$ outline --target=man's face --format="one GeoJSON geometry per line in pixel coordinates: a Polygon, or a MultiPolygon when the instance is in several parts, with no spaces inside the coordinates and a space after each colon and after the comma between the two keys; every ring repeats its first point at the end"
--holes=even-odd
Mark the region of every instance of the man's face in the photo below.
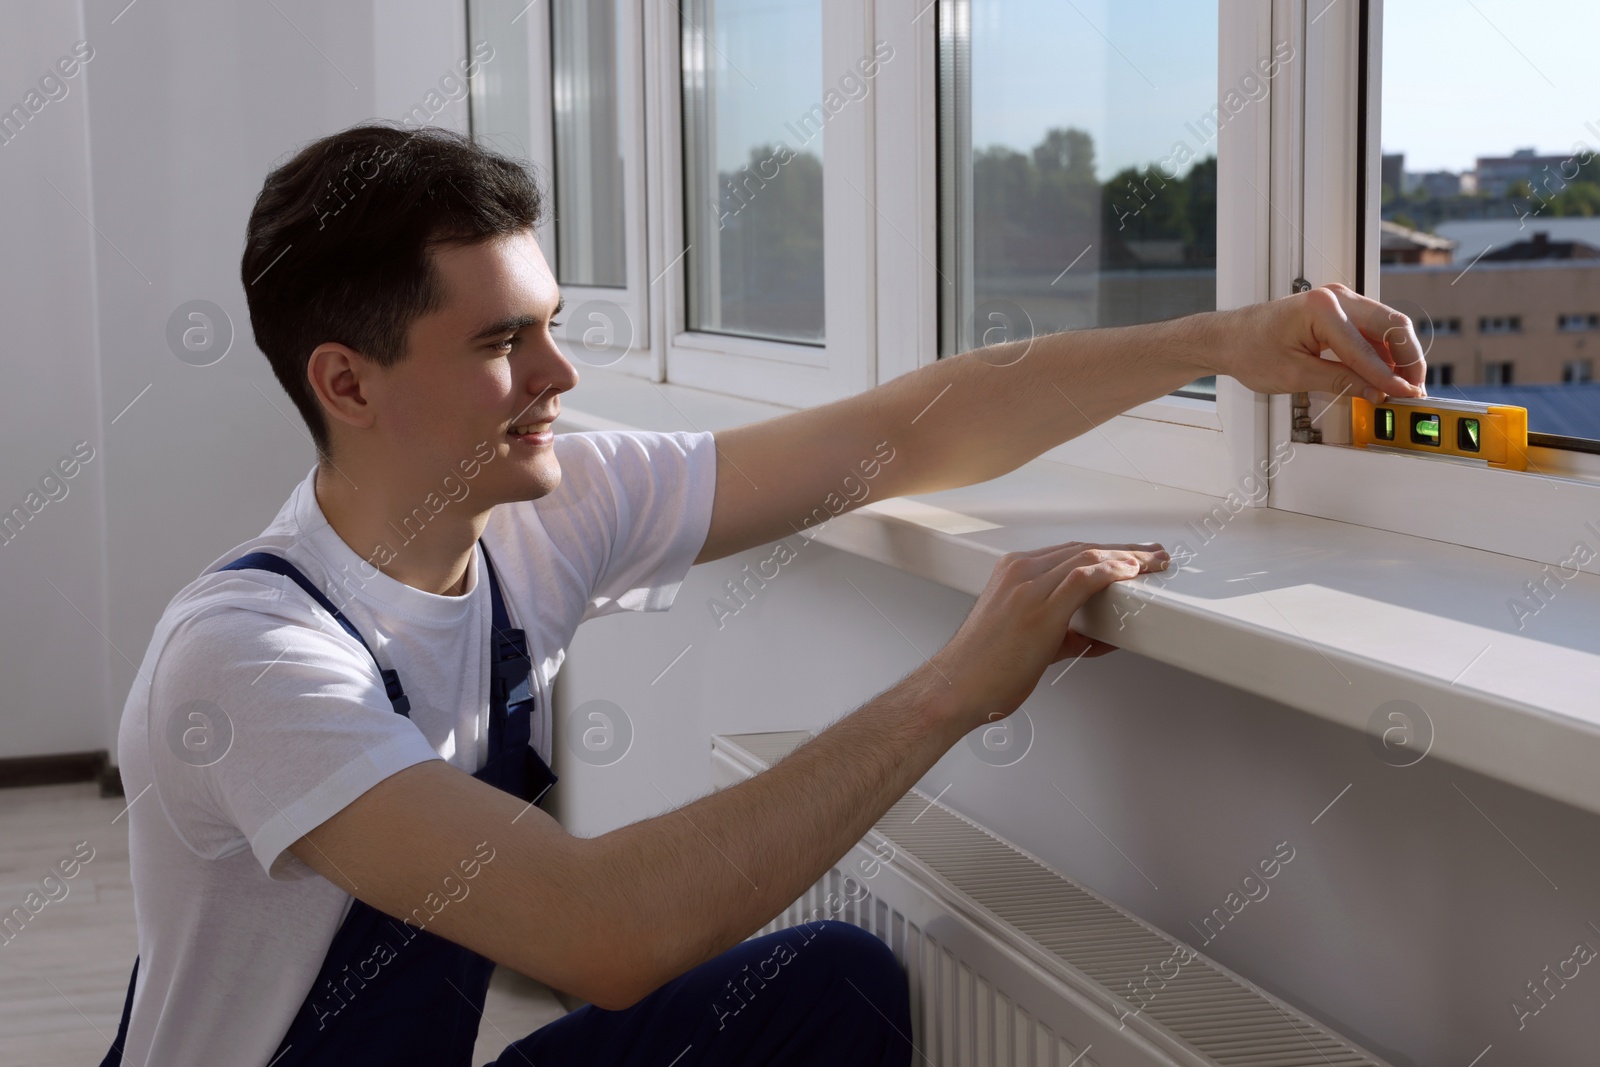
{"type": "Polygon", "coordinates": [[[377,374],[373,398],[382,409],[380,444],[408,464],[421,466],[413,474],[429,485],[451,474],[464,481],[463,461],[477,461],[477,475],[468,481],[471,498],[481,506],[542,497],[558,487],[561,473],[548,437],[549,423],[559,411],[558,394],[577,385],[578,374],[550,337],[551,320],[560,309],[559,288],[532,233],[470,244],[436,247],[432,255],[446,300],[440,309],[417,319],[410,328],[406,358],[377,374]],[[531,427],[543,434],[513,434],[531,427]]]}

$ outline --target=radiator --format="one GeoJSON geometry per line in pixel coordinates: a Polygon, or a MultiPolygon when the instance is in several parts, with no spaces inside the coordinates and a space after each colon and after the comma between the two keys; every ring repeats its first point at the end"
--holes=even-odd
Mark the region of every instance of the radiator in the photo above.
{"type": "MultiPolygon", "coordinates": [[[[887,944],[907,971],[917,1064],[947,1067],[1387,1067],[1382,1060],[918,790],[912,790],[883,817],[861,842],[799,899],[753,937],[819,918],[837,918],[867,929],[887,944]]],[[[712,756],[714,783],[724,788],[766,769],[812,736],[805,731],[715,735],[712,756]]]]}

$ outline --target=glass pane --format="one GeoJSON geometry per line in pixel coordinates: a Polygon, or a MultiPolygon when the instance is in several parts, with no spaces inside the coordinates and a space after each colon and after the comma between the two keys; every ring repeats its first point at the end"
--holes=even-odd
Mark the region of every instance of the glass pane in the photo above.
{"type": "Polygon", "coordinates": [[[469,64],[470,100],[470,127],[473,138],[487,147],[517,159],[532,160],[529,81],[530,71],[524,8],[527,0],[468,0],[469,38],[472,42],[469,64]]]}
{"type": "Polygon", "coordinates": [[[623,166],[619,124],[618,35],[622,23],[621,0],[554,0],[550,6],[555,168],[554,190],[558,280],[564,284],[616,287],[626,286],[625,263],[623,166]]]}
{"type": "Polygon", "coordinates": [[[1600,9],[1589,0],[1549,0],[1530,21],[1525,7],[1509,0],[1416,0],[1384,6],[1381,195],[1380,298],[1414,317],[1427,354],[1430,394],[1527,407],[1531,432],[1600,440],[1600,386],[1594,379],[1600,344],[1600,126],[1592,106],[1600,96],[1600,69],[1589,46],[1600,32],[1600,9]],[[1466,63],[1419,64],[1422,55],[1469,56],[1466,63]]]}
{"type": "Polygon", "coordinates": [[[687,314],[689,329],[816,344],[824,340],[823,235],[823,141],[822,33],[821,0],[686,0],[682,8],[683,146],[686,220],[687,314]]]}
{"type": "MultiPolygon", "coordinates": [[[[1215,308],[1217,124],[1228,120],[1217,104],[1217,5],[1184,0],[1159,0],[1138,4],[1044,0],[943,0],[939,3],[941,204],[941,354],[950,355],[1002,337],[1160,320],[1215,308]]],[[[1265,106],[1269,78],[1245,71],[1234,102],[1241,107],[1265,106]]],[[[1190,387],[1198,395],[1215,395],[1211,380],[1190,387]]]]}

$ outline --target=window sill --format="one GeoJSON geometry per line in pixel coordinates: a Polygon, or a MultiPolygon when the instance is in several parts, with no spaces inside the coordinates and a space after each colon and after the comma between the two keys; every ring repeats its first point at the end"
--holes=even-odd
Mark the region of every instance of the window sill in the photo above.
{"type": "MultiPolygon", "coordinates": [[[[831,520],[814,535],[821,542],[974,595],[980,593],[1001,553],[1064,541],[1160,541],[1178,556],[1181,547],[1194,555],[1178,570],[1121,583],[1088,605],[1078,628],[1121,647],[1360,730],[1381,731],[1400,722],[1384,718],[1391,701],[1409,701],[1426,717],[1411,713],[1412,745],[1385,753],[1393,764],[1431,755],[1600,814],[1600,703],[1593,698],[1600,678],[1600,578],[1499,554],[1275,509],[1245,508],[1231,515],[1222,499],[1037,459],[1000,479],[936,494],[872,502],[831,520]],[[1530,596],[1527,582],[1548,582],[1544,607],[1530,596]],[[1518,618],[1511,607],[1518,599],[1539,610],[1518,618]]],[[[586,371],[578,406],[565,405],[558,429],[721,429],[791,411],[680,386],[654,384],[586,371]]],[[[1592,531],[1591,547],[1600,552],[1600,531],[1592,531]]]]}

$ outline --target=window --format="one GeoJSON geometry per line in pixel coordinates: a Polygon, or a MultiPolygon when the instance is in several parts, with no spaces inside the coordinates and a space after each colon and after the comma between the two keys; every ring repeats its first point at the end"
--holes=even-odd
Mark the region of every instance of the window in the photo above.
{"type": "Polygon", "coordinates": [[[1593,364],[1591,359],[1567,360],[1563,365],[1562,380],[1563,384],[1573,384],[1588,383],[1593,380],[1593,364]]]}
{"type": "MultiPolygon", "coordinates": [[[[949,355],[999,339],[1070,329],[1129,324],[1175,317],[1217,307],[1218,134],[1242,109],[1262,107],[1279,64],[1244,72],[1229,102],[1219,101],[1217,7],[1174,0],[1152,5],[1074,5],[1052,0],[947,0],[940,4],[940,354],[949,355]]],[[[1183,393],[1213,397],[1214,383],[1206,378],[1183,393]]]]}
{"type": "MultiPolygon", "coordinates": [[[[1600,134],[1585,102],[1600,97],[1600,71],[1583,43],[1600,29],[1600,8],[1573,0],[1550,0],[1533,23],[1512,0],[1436,0],[1428,4],[1358,2],[1326,4],[1287,4],[1288,33],[1304,35],[1304,105],[1285,108],[1270,137],[1274,188],[1284,192],[1275,222],[1272,289],[1299,271],[1313,284],[1341,281],[1404,311],[1416,321],[1431,364],[1454,368],[1450,385],[1435,370],[1433,394],[1441,398],[1526,407],[1530,430],[1525,473],[1350,448],[1350,404],[1326,393],[1312,395],[1312,413],[1325,410],[1322,445],[1299,447],[1271,484],[1270,507],[1497,552],[1558,566],[1571,555],[1572,533],[1600,509],[1600,383],[1562,382],[1565,363],[1590,357],[1588,333],[1561,331],[1559,318],[1593,306],[1600,279],[1595,212],[1585,207],[1600,191],[1600,134]],[[1418,57],[1444,54],[1473,57],[1467,64],[1427,63],[1418,57]],[[1452,336],[1451,319],[1461,319],[1464,335],[1452,336]]],[[[1270,400],[1269,448],[1282,448],[1296,430],[1289,398],[1270,400]]]]}
{"type": "Polygon", "coordinates": [[[1452,385],[1454,380],[1453,365],[1435,362],[1430,362],[1426,368],[1425,377],[1425,383],[1428,387],[1452,385]]]}
{"type": "Polygon", "coordinates": [[[1376,120],[1381,159],[1371,163],[1385,255],[1377,294],[1421,320],[1432,319],[1435,337],[1450,335],[1438,325],[1457,315],[1478,323],[1472,352],[1452,346],[1445,358],[1471,359],[1482,368],[1478,381],[1471,380],[1471,362],[1449,396],[1527,407],[1532,434],[1600,440],[1600,394],[1581,373],[1583,335],[1600,329],[1600,313],[1586,310],[1600,286],[1600,134],[1584,102],[1600,95],[1600,71],[1577,41],[1600,32],[1600,8],[1580,0],[1550,0],[1535,23],[1511,0],[1438,0],[1426,5],[1390,1],[1370,13],[1381,11],[1381,98],[1369,101],[1368,124],[1376,120]],[[1465,64],[1419,63],[1420,56],[1443,54],[1473,57],[1465,64]]]}
{"type": "MultiPolygon", "coordinates": [[[[884,370],[878,329],[881,225],[896,209],[880,200],[878,141],[902,126],[884,107],[885,82],[916,71],[908,41],[912,20],[825,17],[823,0],[690,0],[680,4],[645,5],[651,47],[662,61],[655,65],[652,119],[658,126],[652,163],[660,247],[651,264],[651,293],[664,318],[663,369],[668,381],[785,406],[811,406],[870,388],[884,370]]],[[[894,334],[897,343],[915,346],[913,331],[894,334]]],[[[909,94],[899,97],[902,111],[919,103],[909,94]]],[[[932,92],[923,101],[931,116],[932,92]]]]}
{"type": "MultiPolygon", "coordinates": [[[[1153,5],[1063,4],[1056,0],[887,0],[889,8],[933,32],[920,46],[935,61],[927,75],[895,60],[906,92],[938,103],[925,125],[902,112],[879,120],[880,212],[904,189],[932,199],[934,211],[912,219],[896,213],[879,232],[879,262],[914,246],[918,260],[895,263],[898,276],[928,271],[925,291],[936,295],[922,349],[947,357],[995,341],[1056,331],[1140,323],[1268,299],[1272,204],[1268,135],[1274,110],[1292,95],[1298,52],[1295,34],[1274,27],[1271,4],[1204,5],[1168,0],[1153,5]],[[935,177],[902,163],[932,149],[935,177]]],[[[1268,419],[1265,404],[1231,379],[1204,379],[1128,412],[1046,454],[1048,459],[1221,496],[1249,474],[1268,419]]],[[[890,337],[905,334],[907,292],[886,290],[880,273],[880,334],[880,367],[890,337]]]]}
{"type": "Polygon", "coordinates": [[[526,15],[519,16],[520,3],[515,0],[468,0],[469,39],[488,42],[489,61],[479,63],[470,78],[470,122],[473,139],[514,158],[538,160],[541,156],[534,142],[533,100],[526,84],[532,71],[526,15]]]}
{"type": "Polygon", "coordinates": [[[1485,361],[1483,365],[1483,385],[1512,385],[1512,363],[1508,361],[1485,361]]]}
{"type": "MultiPolygon", "coordinates": [[[[1433,336],[1458,336],[1461,332],[1461,320],[1458,316],[1431,320],[1431,327],[1433,336]]],[[[1424,321],[1421,325],[1422,333],[1426,333],[1430,323],[1424,321]]],[[[1421,333],[1418,339],[1422,339],[1421,333]]]]}
{"type": "Polygon", "coordinates": [[[689,330],[813,344],[824,341],[824,127],[833,115],[823,87],[823,21],[820,1],[774,4],[767,0],[686,0],[682,9],[683,188],[686,217],[687,325],[689,330]]]}
{"type": "Polygon", "coordinates": [[[620,0],[550,0],[554,154],[554,225],[556,233],[556,275],[561,284],[617,288],[626,287],[624,161],[622,154],[618,92],[619,35],[622,23],[620,0]]]}
{"type": "MultiPolygon", "coordinates": [[[[965,346],[997,325],[1025,320],[1031,332],[1153,320],[1214,307],[1230,284],[1218,246],[1239,246],[1228,307],[1265,298],[1268,94],[1291,80],[1277,73],[1294,54],[1293,35],[1273,35],[1266,4],[1205,9],[1168,0],[1159,19],[1131,16],[1119,5],[1066,5],[1028,0],[875,0],[871,18],[832,18],[821,0],[686,0],[662,6],[631,0],[467,0],[469,36],[495,48],[472,81],[473,135],[534,164],[551,204],[538,238],[570,305],[556,339],[573,361],[761,401],[809,406],[852,394],[965,346]],[[980,255],[952,273],[941,256],[941,212],[960,202],[961,241],[980,255]],[[962,171],[960,196],[941,196],[941,172],[956,150],[979,167],[962,171]],[[941,345],[941,313],[954,314],[967,302],[966,339],[941,345]],[[1233,162],[1248,179],[1236,204],[1221,194],[1219,174],[1233,162]],[[1005,167],[1020,160],[1025,203],[1005,183],[1005,167]],[[965,118],[941,139],[941,120],[959,98],[965,118]],[[960,39],[963,61],[936,60],[943,44],[960,39]],[[1021,316],[985,305],[992,298],[1018,305],[1021,316]]],[[[1233,383],[1198,382],[1099,434],[1103,456],[1055,457],[1103,469],[1158,471],[1161,481],[1221,493],[1234,482],[1265,411],[1233,383]]]]}
{"type": "Polygon", "coordinates": [[[530,4],[525,0],[468,0],[469,36],[493,52],[481,60],[471,80],[471,127],[474,138],[504,153],[530,161],[546,195],[546,213],[538,233],[542,250],[560,282],[568,309],[553,332],[564,353],[580,366],[604,367],[653,378],[660,363],[651,343],[645,217],[642,24],[640,7],[626,0],[552,0],[547,4],[530,4]]]}

